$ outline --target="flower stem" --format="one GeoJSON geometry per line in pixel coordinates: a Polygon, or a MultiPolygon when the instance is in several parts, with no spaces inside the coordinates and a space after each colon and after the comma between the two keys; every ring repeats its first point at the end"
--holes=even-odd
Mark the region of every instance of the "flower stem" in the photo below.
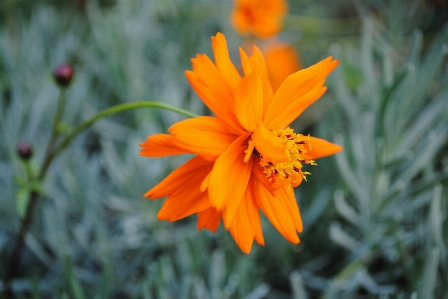
{"type": "Polygon", "coordinates": [[[29,225],[31,224],[33,212],[39,193],[35,191],[30,191],[28,203],[25,215],[22,220],[19,232],[16,238],[15,244],[11,255],[8,261],[8,263],[3,281],[3,291],[6,298],[12,298],[13,294],[12,283],[12,279],[16,274],[17,270],[19,269],[21,257],[22,250],[25,242],[25,236],[27,232],[29,225]]]}
{"type": "MultiPolygon", "coordinates": [[[[92,125],[97,121],[105,117],[122,112],[142,108],[157,108],[164,109],[175,112],[188,117],[196,117],[197,115],[189,111],[166,104],[152,101],[145,101],[122,104],[105,109],[93,117],[82,123],[74,129],[56,146],[55,145],[59,135],[58,127],[61,120],[65,104],[65,88],[62,88],[57,107],[53,121],[52,131],[50,137],[40,170],[35,178],[28,165],[26,171],[30,181],[34,179],[38,181],[43,181],[47,171],[52,162],[57,156],[61,152],[66,148],[77,135],[92,125]]],[[[3,292],[7,299],[13,295],[12,282],[12,278],[15,276],[20,264],[22,250],[25,243],[25,236],[32,221],[33,211],[39,195],[38,191],[34,190],[30,190],[28,202],[25,215],[22,220],[19,232],[16,238],[16,241],[8,263],[3,281],[3,292]]]]}
{"type": "Polygon", "coordinates": [[[50,137],[44,157],[43,163],[40,171],[37,176],[37,180],[39,181],[43,179],[45,175],[47,169],[54,157],[54,146],[58,137],[59,133],[58,129],[60,121],[61,121],[63,112],[65,106],[66,98],[65,93],[66,95],[66,89],[61,87],[61,91],[56,111],[53,120],[52,131],[50,137]]]}
{"type": "MultiPolygon", "coordinates": [[[[28,204],[27,202],[26,213],[22,219],[20,229],[16,239],[12,253],[7,266],[3,282],[4,293],[7,299],[13,295],[12,285],[12,278],[15,276],[20,264],[21,256],[25,241],[25,236],[28,228],[32,221],[33,212],[39,193],[35,190],[30,190],[28,204]]],[[[45,173],[44,169],[44,165],[48,164],[49,165],[54,157],[54,145],[58,137],[59,133],[57,129],[59,123],[60,123],[65,105],[66,99],[66,88],[61,88],[59,97],[55,114],[53,120],[51,135],[47,145],[41,170],[36,179],[40,182],[44,177],[45,173]]],[[[29,161],[26,161],[26,173],[28,177],[28,181],[34,181],[34,176],[30,168],[29,161]]]]}
{"type": "MultiPolygon", "coordinates": [[[[97,121],[105,117],[118,113],[126,111],[131,110],[142,108],[159,108],[169,110],[188,117],[197,117],[197,115],[189,111],[167,104],[151,101],[142,101],[140,102],[126,103],[114,106],[106,109],[102,111],[93,117],[87,120],[74,129],[66,136],[55,150],[54,153],[55,157],[57,155],[68,146],[73,139],[80,133],[92,125],[97,121]]],[[[44,165],[43,171],[45,171],[48,165],[44,165]]]]}

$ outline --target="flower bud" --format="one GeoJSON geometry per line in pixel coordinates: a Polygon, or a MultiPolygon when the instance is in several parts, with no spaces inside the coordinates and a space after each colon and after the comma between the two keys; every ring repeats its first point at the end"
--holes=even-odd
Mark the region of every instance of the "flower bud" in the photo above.
{"type": "Polygon", "coordinates": [[[64,63],[59,65],[55,68],[53,72],[53,76],[57,84],[61,87],[67,87],[70,83],[72,79],[74,72],[74,70],[72,66],[68,64],[64,63]]]}
{"type": "Polygon", "coordinates": [[[21,142],[17,147],[17,153],[20,158],[25,161],[29,160],[32,156],[32,149],[30,145],[26,142],[21,142]]]}

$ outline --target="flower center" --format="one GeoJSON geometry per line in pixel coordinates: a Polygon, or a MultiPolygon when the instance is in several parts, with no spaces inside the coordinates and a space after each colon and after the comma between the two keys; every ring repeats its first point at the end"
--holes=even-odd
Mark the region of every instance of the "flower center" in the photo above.
{"type": "Polygon", "coordinates": [[[305,146],[307,143],[310,149],[311,145],[309,141],[309,136],[294,133],[294,130],[289,127],[285,129],[274,130],[273,133],[277,135],[284,144],[286,144],[285,154],[289,161],[275,164],[275,166],[272,162],[264,161],[262,154],[261,156],[260,165],[270,182],[271,181],[280,178],[289,180],[293,186],[298,185],[304,178],[306,181],[306,175],[311,174],[310,172],[302,171],[303,163],[311,165],[317,165],[314,160],[308,160],[303,158],[303,154],[307,152],[305,146]]]}

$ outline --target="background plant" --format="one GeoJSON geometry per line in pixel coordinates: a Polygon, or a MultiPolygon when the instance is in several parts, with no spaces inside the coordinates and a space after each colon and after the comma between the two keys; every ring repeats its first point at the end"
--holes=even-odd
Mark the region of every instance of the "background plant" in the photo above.
{"type": "MultiPolygon", "coordinates": [[[[329,53],[342,62],[329,79],[329,92],[303,116],[308,120],[293,124],[296,130],[343,143],[344,153],[320,162],[306,183],[296,190],[306,228],[297,247],[289,244],[266,222],[263,227],[267,241],[265,247],[255,247],[249,256],[241,254],[231,238],[220,230],[216,235],[197,231],[194,219],[173,223],[158,222],[155,218],[162,202],[142,200],[141,195],[183,161],[178,158],[147,160],[138,156],[138,144],[152,133],[161,132],[184,116],[167,111],[145,109],[100,120],[73,142],[50,167],[25,245],[21,267],[12,284],[19,298],[351,298],[446,298],[447,272],[447,207],[446,203],[448,111],[447,35],[445,10],[427,1],[366,1],[356,4],[345,1],[292,1],[283,37],[295,43],[306,67],[329,53]]],[[[210,36],[221,30],[234,50],[241,40],[232,30],[228,21],[231,2],[191,0],[167,1],[0,1],[0,273],[2,277],[20,221],[19,199],[23,188],[18,179],[26,177],[24,168],[16,154],[16,146],[26,140],[34,148],[30,167],[36,171],[43,158],[58,97],[58,90],[51,77],[52,69],[63,60],[75,65],[76,75],[66,94],[67,100],[60,133],[65,134],[75,125],[113,105],[144,100],[157,100],[201,114],[208,113],[189,87],[183,73],[196,53],[210,53],[210,36]]]]}

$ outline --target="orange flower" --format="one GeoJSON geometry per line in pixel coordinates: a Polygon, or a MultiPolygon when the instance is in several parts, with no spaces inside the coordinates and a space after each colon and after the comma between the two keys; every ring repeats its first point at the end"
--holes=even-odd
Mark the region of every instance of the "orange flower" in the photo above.
{"type": "Polygon", "coordinates": [[[308,68],[290,75],[274,94],[269,82],[262,53],[257,47],[253,47],[253,54],[250,58],[240,47],[244,76],[240,75],[230,60],[224,35],[218,33],[212,40],[215,63],[202,53],[192,59],[193,71],[186,71],[186,76],[196,93],[211,110],[216,117],[202,116],[181,121],[171,126],[168,134],[154,134],[141,144],[141,156],[158,157],[181,154],[197,155],[174,171],[160,183],[143,195],[151,199],[168,197],[158,214],[160,220],[175,221],[193,214],[198,213],[198,229],[205,228],[215,232],[222,217],[225,229],[229,231],[243,252],[250,253],[254,238],[259,245],[264,245],[259,210],[263,212],[278,231],[289,241],[296,244],[299,240],[297,233],[302,231],[302,222],[293,188],[299,185],[308,173],[302,169],[304,163],[315,165],[314,160],[341,151],[342,147],[318,138],[296,133],[287,126],[326,91],[324,84],[326,76],[339,64],[330,57],[308,68]]]}
{"type": "Polygon", "coordinates": [[[296,72],[302,68],[301,66],[299,54],[293,46],[285,43],[275,41],[269,43],[264,50],[264,55],[268,74],[273,90],[276,91],[283,81],[291,74],[296,72]]]}
{"type": "Polygon", "coordinates": [[[238,33],[243,34],[251,34],[263,38],[275,35],[280,32],[282,25],[282,21],[286,14],[288,8],[286,0],[234,0],[234,7],[230,16],[231,22],[238,33]]]}

